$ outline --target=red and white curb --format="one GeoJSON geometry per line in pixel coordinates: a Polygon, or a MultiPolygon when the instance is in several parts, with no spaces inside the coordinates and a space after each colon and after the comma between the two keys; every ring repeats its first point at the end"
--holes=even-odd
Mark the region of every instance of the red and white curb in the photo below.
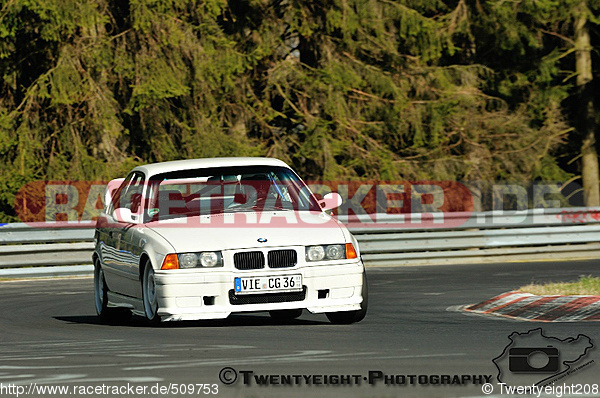
{"type": "Polygon", "coordinates": [[[555,295],[541,296],[515,291],[511,291],[476,304],[464,306],[461,309],[467,312],[479,314],[502,316],[520,320],[548,322],[600,321],[600,296],[582,296],[578,295],[566,296],[555,295]]]}

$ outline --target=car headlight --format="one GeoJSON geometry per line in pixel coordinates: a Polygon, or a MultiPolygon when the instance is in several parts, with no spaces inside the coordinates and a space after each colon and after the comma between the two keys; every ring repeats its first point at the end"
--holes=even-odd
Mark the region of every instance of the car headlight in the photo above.
{"type": "Polygon", "coordinates": [[[217,267],[222,265],[221,256],[220,252],[201,252],[199,258],[200,256],[200,262],[203,267],[217,267]]]}
{"type": "Polygon", "coordinates": [[[183,269],[190,268],[195,268],[198,263],[197,253],[183,253],[183,254],[179,254],[179,258],[178,259],[179,263],[179,267],[183,269]]]}
{"type": "Polygon", "coordinates": [[[183,269],[187,269],[201,267],[218,267],[223,266],[222,256],[220,251],[215,252],[184,253],[178,255],[179,268],[183,269]]]}
{"type": "Polygon", "coordinates": [[[326,260],[336,260],[350,258],[355,258],[353,257],[347,257],[345,245],[341,244],[337,244],[333,245],[320,245],[310,246],[306,247],[306,260],[310,262],[326,260]]]}
{"type": "Polygon", "coordinates": [[[325,251],[323,246],[311,246],[306,248],[306,257],[307,261],[319,261],[324,259],[325,255],[325,251]]]}

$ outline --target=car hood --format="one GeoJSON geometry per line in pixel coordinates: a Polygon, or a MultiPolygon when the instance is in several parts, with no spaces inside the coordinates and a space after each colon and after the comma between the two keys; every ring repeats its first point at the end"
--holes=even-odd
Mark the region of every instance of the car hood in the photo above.
{"type": "Polygon", "coordinates": [[[197,216],[149,223],[145,226],[162,236],[179,253],[185,252],[240,249],[323,244],[337,244],[346,242],[342,225],[325,213],[296,212],[292,211],[274,211],[262,213],[236,213],[233,220],[230,214],[217,214],[208,216],[197,216]],[[246,219],[255,219],[259,222],[237,222],[246,219]]]}

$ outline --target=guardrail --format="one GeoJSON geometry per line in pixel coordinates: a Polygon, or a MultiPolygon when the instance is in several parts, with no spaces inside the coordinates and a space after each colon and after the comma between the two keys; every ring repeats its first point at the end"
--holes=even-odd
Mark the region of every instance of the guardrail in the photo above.
{"type": "MultiPolygon", "coordinates": [[[[395,227],[354,227],[350,229],[357,238],[360,244],[361,253],[366,264],[372,266],[384,266],[481,263],[489,262],[562,260],[600,258],[600,208],[553,208],[551,209],[533,209],[521,211],[494,211],[471,213],[445,213],[445,222],[435,229],[420,227],[418,223],[410,227],[400,228],[396,226],[399,221],[404,221],[397,215],[379,215],[377,222],[389,223],[395,227]],[[454,225],[445,229],[444,225],[454,225]]],[[[369,222],[367,218],[362,216],[362,221],[369,222]]],[[[417,220],[421,219],[423,215],[418,215],[417,220]]]]}
{"type": "MultiPolygon", "coordinates": [[[[447,219],[436,228],[426,228],[408,221],[401,215],[358,216],[361,223],[351,222],[350,230],[358,239],[364,262],[369,266],[415,265],[536,260],[561,260],[591,258],[600,258],[600,208],[561,208],[557,209],[538,209],[510,212],[448,213],[435,215],[447,219]],[[367,223],[376,217],[377,227],[367,223]]],[[[93,230],[78,228],[33,228],[25,223],[0,225],[0,268],[74,265],[91,264],[91,256],[93,249],[93,230]]],[[[413,221],[432,216],[411,214],[413,221]]]]}

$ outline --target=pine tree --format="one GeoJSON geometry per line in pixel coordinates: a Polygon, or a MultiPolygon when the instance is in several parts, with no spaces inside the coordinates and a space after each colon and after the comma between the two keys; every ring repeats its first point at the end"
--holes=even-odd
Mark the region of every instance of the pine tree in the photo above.
{"type": "MultiPolygon", "coordinates": [[[[587,18],[586,27],[596,29],[597,7],[589,0],[586,13],[575,14],[582,0],[499,1],[435,0],[334,0],[327,2],[288,0],[11,0],[0,4],[0,166],[4,177],[0,185],[0,220],[14,220],[14,195],[25,182],[41,179],[108,179],[121,176],[136,163],[216,156],[264,155],[283,158],[308,179],[414,179],[499,181],[564,180],[569,177],[557,152],[558,145],[571,145],[576,118],[568,105],[576,90],[574,80],[563,71],[575,72],[571,43],[559,36],[574,37],[575,15],[587,18]]],[[[588,125],[597,112],[588,106],[588,125]]],[[[581,93],[590,101],[591,84],[581,93]]]]}
{"type": "MultiPolygon", "coordinates": [[[[478,26],[474,36],[480,41],[478,48],[491,49],[484,52],[478,51],[475,61],[489,66],[496,71],[496,80],[490,82],[490,94],[500,96],[510,104],[526,103],[533,121],[538,125],[544,123],[553,107],[565,118],[568,127],[565,143],[553,152],[561,168],[567,172],[580,174],[584,185],[584,203],[589,206],[598,206],[598,165],[595,136],[598,114],[597,106],[594,102],[594,97],[598,97],[597,84],[592,77],[598,75],[598,58],[591,48],[595,45],[589,40],[597,40],[600,6],[597,2],[584,0],[551,0],[506,2],[499,0],[477,3],[478,26]]],[[[564,181],[564,177],[551,177],[558,181],[564,181]]]]}

